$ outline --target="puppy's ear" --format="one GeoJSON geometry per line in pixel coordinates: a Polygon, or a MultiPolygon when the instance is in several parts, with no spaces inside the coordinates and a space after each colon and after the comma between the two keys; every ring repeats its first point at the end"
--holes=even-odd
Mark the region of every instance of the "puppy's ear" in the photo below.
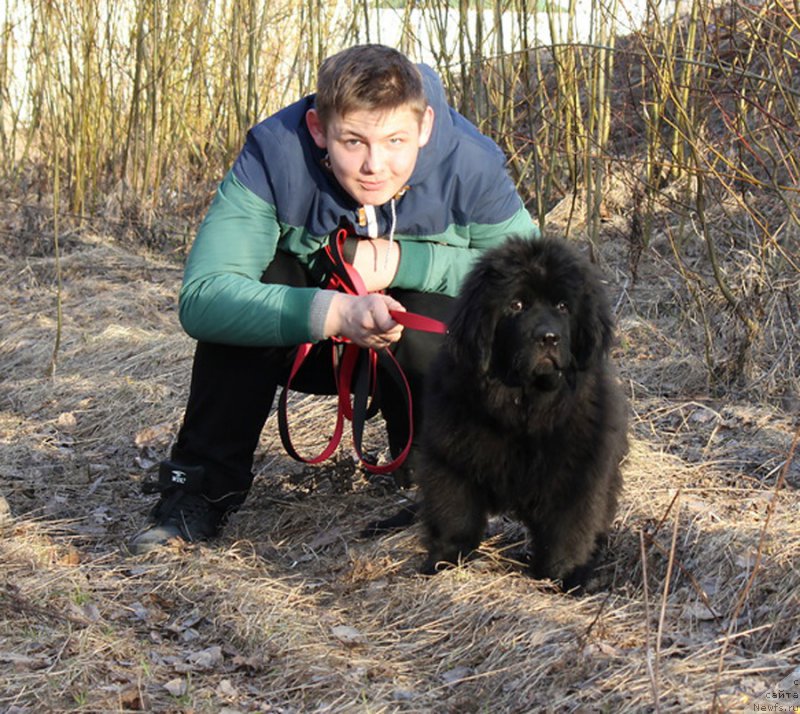
{"type": "Polygon", "coordinates": [[[459,364],[472,366],[477,374],[483,375],[488,373],[491,362],[493,341],[497,320],[497,311],[492,298],[499,275],[497,271],[486,261],[475,267],[464,284],[457,300],[454,316],[449,324],[447,346],[454,358],[459,364]]]}
{"type": "Polygon", "coordinates": [[[582,296],[580,306],[575,317],[576,323],[572,350],[579,370],[584,370],[593,364],[605,358],[610,350],[613,338],[614,322],[605,292],[599,279],[594,273],[594,266],[587,266],[589,271],[582,296]]]}

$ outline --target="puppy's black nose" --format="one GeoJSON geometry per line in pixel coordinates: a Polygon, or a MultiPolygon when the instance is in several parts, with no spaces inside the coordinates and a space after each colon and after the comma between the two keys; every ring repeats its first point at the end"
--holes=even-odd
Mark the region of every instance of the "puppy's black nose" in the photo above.
{"type": "Polygon", "coordinates": [[[543,347],[556,347],[559,343],[560,339],[559,335],[553,332],[548,331],[537,335],[538,343],[543,347]]]}

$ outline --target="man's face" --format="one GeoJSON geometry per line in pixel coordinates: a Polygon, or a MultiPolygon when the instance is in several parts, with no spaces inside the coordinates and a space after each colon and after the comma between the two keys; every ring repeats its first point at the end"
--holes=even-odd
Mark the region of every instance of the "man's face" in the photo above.
{"type": "Polygon", "coordinates": [[[314,109],[307,113],[307,124],[317,146],[327,149],[331,168],[340,185],[360,204],[381,205],[387,202],[406,185],[414,169],[419,151],[429,140],[433,124],[433,111],[429,106],[420,121],[410,108],[402,106],[390,111],[357,110],[340,117],[335,115],[324,129],[314,109]]]}

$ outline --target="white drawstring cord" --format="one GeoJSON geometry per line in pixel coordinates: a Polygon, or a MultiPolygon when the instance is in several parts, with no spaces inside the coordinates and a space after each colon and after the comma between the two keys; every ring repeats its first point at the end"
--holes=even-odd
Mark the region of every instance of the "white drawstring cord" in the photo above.
{"type": "Polygon", "coordinates": [[[396,201],[394,197],[390,201],[391,215],[391,221],[389,233],[389,244],[384,263],[384,269],[388,268],[389,259],[392,247],[396,225],[396,201]]]}

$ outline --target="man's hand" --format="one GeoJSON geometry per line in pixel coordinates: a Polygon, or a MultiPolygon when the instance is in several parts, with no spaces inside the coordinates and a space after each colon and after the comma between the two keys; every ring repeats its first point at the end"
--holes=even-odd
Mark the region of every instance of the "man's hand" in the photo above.
{"type": "Polygon", "coordinates": [[[336,336],[346,338],[361,347],[382,349],[399,340],[404,327],[393,320],[388,310],[406,311],[404,307],[390,296],[382,294],[370,294],[363,296],[356,296],[343,293],[336,293],[332,300],[325,320],[324,331],[325,338],[336,336]]]}

